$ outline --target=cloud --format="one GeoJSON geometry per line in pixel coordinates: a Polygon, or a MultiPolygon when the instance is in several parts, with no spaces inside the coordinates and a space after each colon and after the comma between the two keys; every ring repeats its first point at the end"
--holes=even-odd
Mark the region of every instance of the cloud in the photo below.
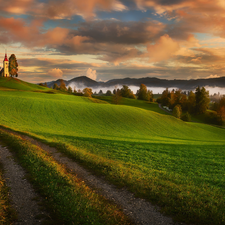
{"type": "Polygon", "coordinates": [[[62,78],[63,75],[63,71],[58,68],[55,68],[48,71],[48,73],[49,75],[55,78],[59,78],[57,79],[62,78]]]}
{"type": "Polygon", "coordinates": [[[35,1],[33,0],[8,0],[6,1],[1,1],[1,8],[0,10],[9,13],[22,14],[26,14],[26,13],[29,9],[30,7],[31,9],[33,5],[34,7],[35,1]]]}
{"type": "Polygon", "coordinates": [[[166,26],[164,24],[154,20],[150,21],[139,21],[137,22],[133,21],[125,22],[119,21],[106,20],[102,21],[93,21],[82,23],[78,28],[80,35],[89,37],[96,42],[101,43],[106,43],[129,44],[143,44],[148,42],[153,41],[161,35],[163,30],[166,26]]]}
{"type": "Polygon", "coordinates": [[[169,59],[171,57],[176,53],[179,49],[180,48],[178,43],[170,38],[169,35],[165,34],[159,38],[154,45],[148,45],[147,48],[150,58],[150,62],[156,62],[169,59]]]}
{"type": "Polygon", "coordinates": [[[96,74],[96,70],[92,70],[90,67],[86,72],[86,76],[93,80],[96,80],[97,76],[96,74]]]}
{"type": "Polygon", "coordinates": [[[218,78],[221,77],[216,74],[212,75],[214,74],[212,74],[209,76],[205,78],[218,78]]]}
{"type": "Polygon", "coordinates": [[[96,16],[95,11],[123,11],[128,9],[123,3],[118,0],[87,0],[83,1],[71,0],[63,0],[65,1],[57,0],[42,1],[30,0],[8,0],[6,1],[1,1],[1,7],[0,12],[12,13],[17,14],[23,14],[41,18],[60,19],[68,19],[75,15],[79,15],[86,19],[91,19],[96,16]]]}
{"type": "Polygon", "coordinates": [[[35,11],[35,13],[41,16],[46,17],[53,19],[66,19],[70,18],[74,15],[79,15],[83,17],[84,19],[89,20],[95,17],[96,16],[95,12],[98,11],[123,11],[127,9],[127,7],[117,0],[107,0],[109,1],[101,0],[85,0],[85,2],[81,1],[67,0],[62,1],[60,0],[50,0],[49,2],[45,3],[39,4],[39,6],[35,11]]]}

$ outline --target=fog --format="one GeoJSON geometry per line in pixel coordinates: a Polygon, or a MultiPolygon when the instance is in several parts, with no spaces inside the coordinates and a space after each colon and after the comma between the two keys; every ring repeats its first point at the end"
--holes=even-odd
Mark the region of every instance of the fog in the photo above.
{"type": "MultiPolygon", "coordinates": [[[[212,95],[220,93],[220,95],[225,95],[225,88],[217,87],[205,86],[206,90],[209,91],[209,94],[212,95]]],[[[106,87],[100,87],[92,88],[93,93],[99,93],[99,92],[101,89],[103,93],[106,93],[109,89],[112,93],[115,88],[115,87],[121,89],[122,87],[122,85],[112,85],[114,86],[106,87]]],[[[81,83],[76,83],[74,82],[69,85],[74,91],[74,87],[76,90],[80,89],[81,91],[85,88],[88,87],[81,83]]],[[[149,91],[150,90],[153,91],[153,94],[161,94],[166,88],[162,87],[147,87],[149,91]]],[[[133,92],[135,95],[140,86],[129,86],[129,87],[133,92]]],[[[168,88],[170,91],[174,89],[179,89],[176,87],[175,87],[168,88]]],[[[182,89],[182,91],[191,91],[191,89],[182,89]]],[[[193,93],[195,90],[196,89],[192,89],[193,93]]]]}

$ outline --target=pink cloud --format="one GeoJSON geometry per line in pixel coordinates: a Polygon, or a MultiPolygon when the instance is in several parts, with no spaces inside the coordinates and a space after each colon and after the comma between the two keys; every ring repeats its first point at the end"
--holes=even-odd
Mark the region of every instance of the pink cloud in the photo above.
{"type": "Polygon", "coordinates": [[[52,76],[50,77],[59,78],[57,79],[62,78],[63,74],[63,71],[58,68],[53,68],[55,69],[52,69],[48,71],[48,75],[52,76]]]}
{"type": "Polygon", "coordinates": [[[93,69],[89,68],[88,69],[86,72],[86,76],[93,80],[96,80],[97,76],[96,74],[96,70],[91,70],[93,69]]]}
{"type": "Polygon", "coordinates": [[[148,61],[152,62],[156,62],[169,59],[171,57],[180,49],[179,44],[175,41],[168,36],[170,35],[165,34],[159,38],[154,45],[148,45],[147,48],[149,54],[150,60],[148,61]]]}

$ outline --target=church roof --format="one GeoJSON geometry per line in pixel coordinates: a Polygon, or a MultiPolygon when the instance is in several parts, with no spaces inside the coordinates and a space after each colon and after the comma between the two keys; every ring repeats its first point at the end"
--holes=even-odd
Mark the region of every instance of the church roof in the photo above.
{"type": "Polygon", "coordinates": [[[7,54],[5,54],[5,58],[4,61],[8,61],[7,56],[7,54]]]}

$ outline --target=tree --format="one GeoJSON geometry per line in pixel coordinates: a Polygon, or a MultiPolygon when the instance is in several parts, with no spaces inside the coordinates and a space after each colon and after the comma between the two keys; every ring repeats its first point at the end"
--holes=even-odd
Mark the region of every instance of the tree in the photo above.
{"type": "Polygon", "coordinates": [[[59,90],[62,91],[67,91],[66,85],[65,84],[63,80],[61,79],[60,78],[60,83],[59,90]]]}
{"type": "Polygon", "coordinates": [[[222,98],[221,98],[218,104],[217,113],[218,116],[221,122],[222,125],[225,120],[225,97],[222,98]]]}
{"type": "Polygon", "coordinates": [[[128,98],[130,94],[131,91],[127,85],[123,85],[123,87],[121,89],[121,96],[124,97],[128,98]]]}
{"type": "Polygon", "coordinates": [[[18,77],[18,64],[16,58],[16,57],[13,53],[9,58],[9,72],[11,75],[12,76],[18,77]]]}
{"type": "Polygon", "coordinates": [[[166,90],[163,91],[161,98],[161,102],[163,106],[169,106],[170,102],[170,92],[167,87],[166,90]]]}
{"type": "Polygon", "coordinates": [[[181,117],[182,120],[187,122],[191,122],[191,117],[189,113],[187,112],[182,116],[181,117]]]}
{"type": "Polygon", "coordinates": [[[115,88],[115,93],[112,98],[112,103],[117,104],[119,104],[122,98],[121,93],[122,92],[118,89],[116,90],[115,88]]]}
{"type": "Polygon", "coordinates": [[[127,98],[131,98],[135,99],[136,98],[132,91],[131,90],[127,85],[123,85],[123,87],[121,89],[121,96],[127,98]]]}
{"type": "Polygon", "coordinates": [[[146,96],[146,101],[153,102],[154,102],[154,98],[153,93],[152,91],[148,90],[146,96]]]}
{"type": "Polygon", "coordinates": [[[85,88],[84,90],[83,88],[83,93],[85,97],[92,97],[92,95],[93,93],[91,88],[85,88]]]}
{"type": "Polygon", "coordinates": [[[201,114],[205,113],[208,108],[209,103],[210,101],[209,97],[209,93],[204,87],[200,88],[199,85],[196,89],[195,96],[196,100],[196,104],[195,111],[197,114],[201,114]]]}
{"type": "Polygon", "coordinates": [[[181,106],[180,105],[176,105],[173,109],[172,115],[175,117],[180,119],[182,112],[181,106]]]}
{"type": "Polygon", "coordinates": [[[59,90],[59,87],[56,82],[55,84],[54,82],[53,89],[58,90],[59,90]]]}
{"type": "Polygon", "coordinates": [[[137,92],[137,96],[139,96],[136,98],[140,100],[153,101],[153,95],[152,91],[148,91],[146,85],[142,84],[141,83],[140,88],[137,92]]]}
{"type": "Polygon", "coordinates": [[[103,95],[103,91],[101,89],[98,94],[99,95],[103,95]]]}
{"type": "Polygon", "coordinates": [[[107,96],[112,96],[112,92],[109,90],[107,90],[106,95],[107,96]]]}
{"type": "Polygon", "coordinates": [[[189,113],[194,113],[195,111],[196,106],[196,102],[195,93],[194,93],[191,91],[190,90],[187,102],[187,109],[189,113]]]}
{"type": "Polygon", "coordinates": [[[69,91],[67,92],[72,94],[72,92],[73,92],[71,87],[69,86],[67,91],[69,91]]]}

